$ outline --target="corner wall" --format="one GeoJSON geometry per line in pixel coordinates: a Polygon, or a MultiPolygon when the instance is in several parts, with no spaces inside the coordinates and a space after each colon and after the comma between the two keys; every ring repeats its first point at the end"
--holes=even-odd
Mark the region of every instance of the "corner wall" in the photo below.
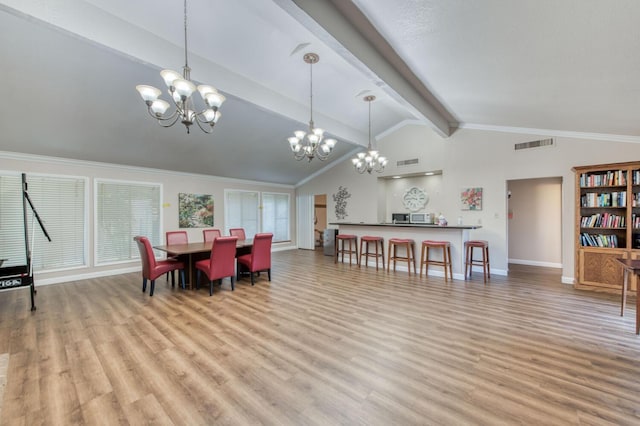
{"type": "MultiPolygon", "coordinates": [[[[124,166],[102,163],[96,163],[6,152],[0,152],[0,170],[22,172],[29,174],[62,175],[89,177],[88,191],[87,260],[87,266],[68,270],[48,273],[36,273],[36,284],[40,285],[109,275],[140,270],[140,264],[138,260],[122,264],[94,267],[94,180],[98,178],[157,183],[162,184],[162,235],[166,231],[179,229],[178,220],[178,193],[212,194],[214,201],[214,228],[224,229],[224,190],[229,189],[289,193],[291,202],[290,217],[290,242],[274,244],[275,250],[296,248],[295,203],[295,191],[292,186],[286,185],[269,184],[210,176],[124,166]]],[[[202,228],[185,229],[191,241],[202,241],[202,228]]]]}
{"type": "MultiPolygon", "coordinates": [[[[572,284],[574,276],[574,179],[573,166],[636,160],[640,159],[640,144],[561,137],[545,136],[466,129],[458,129],[450,138],[442,139],[425,126],[408,125],[378,140],[378,150],[390,160],[384,176],[434,170],[443,170],[439,202],[443,215],[453,224],[460,215],[465,224],[482,225],[481,229],[471,231],[470,238],[489,240],[491,249],[491,267],[498,272],[506,273],[508,267],[507,238],[507,199],[506,186],[508,180],[554,177],[562,177],[562,256],[563,282],[572,284]],[[466,187],[483,187],[483,207],[481,211],[464,211],[460,209],[460,190],[466,187]],[[547,138],[554,137],[556,146],[514,151],[514,144],[547,138]],[[419,165],[397,168],[397,161],[418,157],[419,165]]],[[[357,175],[348,159],[296,189],[298,194],[327,193],[327,213],[329,222],[337,222],[333,197],[341,184],[350,192],[345,221],[358,222],[380,222],[378,211],[385,204],[375,175],[357,175]]],[[[425,210],[431,211],[429,204],[425,210]]]]}

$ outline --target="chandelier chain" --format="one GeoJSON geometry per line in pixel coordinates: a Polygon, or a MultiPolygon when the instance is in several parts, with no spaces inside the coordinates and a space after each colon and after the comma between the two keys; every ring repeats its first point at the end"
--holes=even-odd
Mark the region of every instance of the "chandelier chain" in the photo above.
{"type": "Polygon", "coordinates": [[[371,144],[371,101],[367,101],[368,105],[368,148],[370,151],[372,147],[371,144]]]}
{"type": "Polygon", "coordinates": [[[310,62],[309,67],[310,65],[310,119],[311,127],[313,127],[313,62],[310,62]]]}
{"type": "Polygon", "coordinates": [[[184,36],[185,44],[184,42],[185,50],[185,68],[189,68],[188,65],[187,44],[187,0],[184,0],[184,36]]]}

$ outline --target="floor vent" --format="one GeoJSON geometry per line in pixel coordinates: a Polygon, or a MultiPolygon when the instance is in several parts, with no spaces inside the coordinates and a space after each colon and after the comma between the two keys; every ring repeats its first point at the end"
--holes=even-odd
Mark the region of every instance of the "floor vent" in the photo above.
{"type": "Polygon", "coordinates": [[[404,166],[417,164],[419,163],[419,159],[417,158],[413,159],[403,160],[397,161],[397,166],[404,166]]]}
{"type": "Polygon", "coordinates": [[[554,139],[550,138],[548,139],[540,140],[514,144],[515,150],[517,150],[535,148],[549,146],[554,146],[554,139]]]}

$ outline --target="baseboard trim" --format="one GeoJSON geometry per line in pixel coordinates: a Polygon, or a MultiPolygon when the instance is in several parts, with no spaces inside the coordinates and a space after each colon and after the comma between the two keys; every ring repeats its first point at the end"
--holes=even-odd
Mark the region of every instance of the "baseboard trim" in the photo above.
{"type": "Polygon", "coordinates": [[[545,267],[561,269],[562,267],[562,263],[536,261],[520,259],[508,259],[509,264],[510,263],[523,265],[534,266],[545,267]]]}
{"type": "Polygon", "coordinates": [[[38,279],[37,274],[34,277],[36,287],[46,285],[54,284],[98,278],[135,272],[139,272],[142,266],[138,265],[137,266],[131,267],[114,269],[99,271],[95,271],[82,274],[68,275],[50,278],[38,279]]]}
{"type": "MultiPolygon", "coordinates": [[[[141,268],[140,264],[135,266],[123,268],[89,272],[80,274],[59,276],[55,277],[38,279],[37,273],[34,277],[36,286],[40,286],[76,281],[105,277],[135,272],[139,272],[141,268]]],[[[272,246],[272,252],[276,252],[297,249],[297,246],[286,246],[280,247],[272,246]]]]}

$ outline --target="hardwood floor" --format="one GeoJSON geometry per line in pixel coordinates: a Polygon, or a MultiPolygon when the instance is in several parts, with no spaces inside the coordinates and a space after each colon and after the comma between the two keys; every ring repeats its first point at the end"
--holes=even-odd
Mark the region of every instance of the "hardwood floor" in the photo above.
{"type": "Polygon", "coordinates": [[[30,312],[28,289],[0,292],[0,354],[9,353],[9,367],[0,424],[290,424],[295,425],[356,424],[640,424],[640,338],[634,334],[635,305],[630,303],[624,318],[619,317],[619,296],[580,291],[559,283],[559,273],[514,265],[509,277],[493,276],[486,286],[478,273],[471,282],[416,277],[339,264],[317,252],[299,250],[274,253],[272,283],[262,274],[253,288],[244,278],[231,293],[228,279],[209,297],[206,285],[198,291],[184,291],[158,280],[154,297],[142,293],[139,273],[42,287],[38,289],[36,312],[30,312]]]}

